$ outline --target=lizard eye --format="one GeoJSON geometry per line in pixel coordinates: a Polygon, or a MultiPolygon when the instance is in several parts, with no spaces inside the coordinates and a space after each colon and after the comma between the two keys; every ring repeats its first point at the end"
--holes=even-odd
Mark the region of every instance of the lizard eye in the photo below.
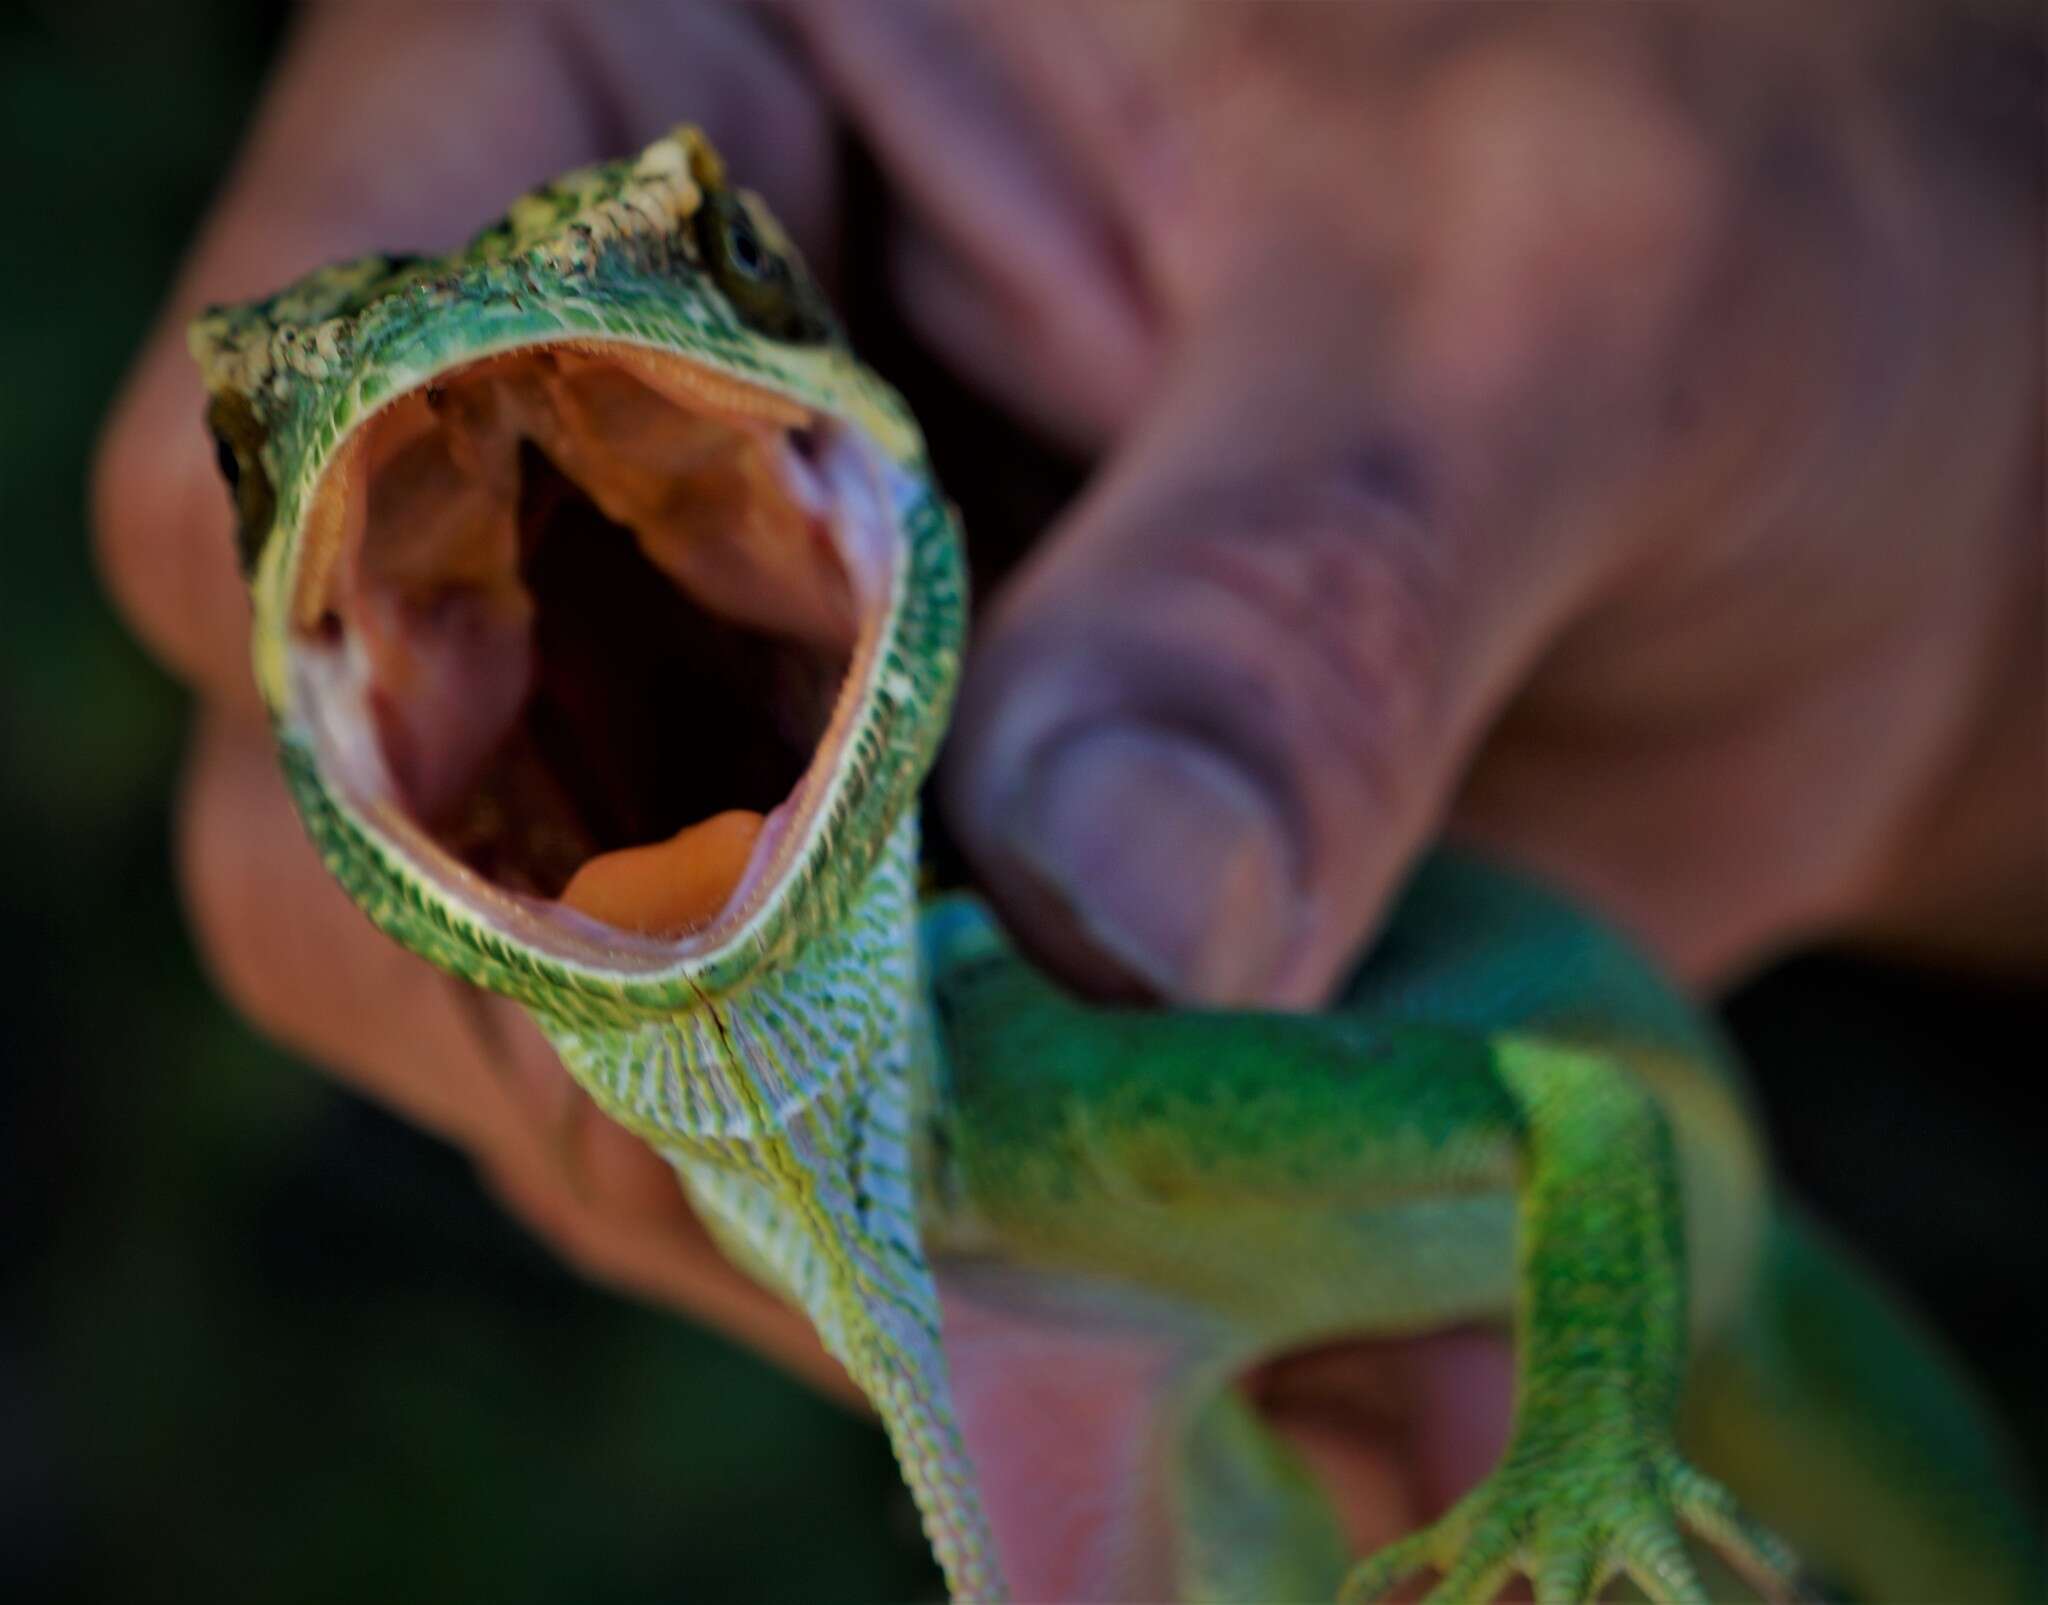
{"type": "Polygon", "coordinates": [[[774,338],[795,343],[814,343],[826,339],[829,329],[820,298],[797,263],[770,247],[743,201],[729,193],[713,191],[698,214],[698,241],[715,283],[739,317],[751,327],[774,338]]]}
{"type": "Polygon", "coordinates": [[[743,209],[733,208],[729,213],[723,235],[724,255],[729,272],[751,282],[762,282],[772,277],[770,258],[756,228],[743,209]]]}

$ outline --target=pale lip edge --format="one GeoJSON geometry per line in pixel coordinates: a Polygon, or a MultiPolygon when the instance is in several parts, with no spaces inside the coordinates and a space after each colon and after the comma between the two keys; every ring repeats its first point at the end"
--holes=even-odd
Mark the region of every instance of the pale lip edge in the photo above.
{"type": "MultiPolygon", "coordinates": [[[[346,650],[319,647],[287,622],[287,661],[296,721],[334,803],[372,840],[412,865],[442,896],[496,938],[586,970],[646,981],[697,969],[746,941],[775,906],[829,816],[845,775],[836,760],[852,740],[878,680],[889,638],[897,627],[909,563],[902,510],[912,498],[908,475],[856,424],[840,415],[810,408],[806,427],[825,445],[810,464],[784,442],[783,469],[792,496],[818,517],[854,587],[862,623],[825,732],[789,795],[767,813],[739,883],[710,922],[680,937],[651,937],[609,925],[548,899],[503,888],[455,858],[412,818],[402,804],[366,713],[352,636],[346,650]]],[[[355,422],[351,436],[375,418],[372,412],[355,422]]],[[[387,407],[427,381],[385,399],[387,407]]]]}

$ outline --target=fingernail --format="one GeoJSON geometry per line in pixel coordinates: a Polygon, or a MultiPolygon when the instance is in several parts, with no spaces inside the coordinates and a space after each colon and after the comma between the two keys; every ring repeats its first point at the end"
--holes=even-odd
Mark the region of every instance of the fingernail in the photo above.
{"type": "Polygon", "coordinates": [[[1026,871],[1063,902],[1089,937],[1169,998],[1220,1004],[1258,1001],[1280,961],[1296,915],[1292,854],[1268,794],[1232,760],[1188,738],[1155,726],[1095,726],[1042,753],[998,825],[1005,844],[1026,871]]]}

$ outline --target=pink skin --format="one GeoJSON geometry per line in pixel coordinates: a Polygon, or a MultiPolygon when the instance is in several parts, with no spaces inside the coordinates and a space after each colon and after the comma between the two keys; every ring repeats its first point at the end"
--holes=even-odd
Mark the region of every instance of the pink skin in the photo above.
{"type": "MultiPolygon", "coordinates": [[[[965,1435],[981,1472],[1006,1576],[1020,1598],[1076,1602],[1173,1598],[1172,1505],[1175,1449],[1170,1410],[1193,1356],[1185,1334],[1135,1313],[1091,1306],[1085,1293],[1034,1295],[1027,1278],[984,1280],[972,1267],[940,1272],[946,1344],[965,1435]]],[[[1513,1378],[1496,1334],[1460,1330],[1417,1339],[1352,1344],[1298,1358],[1249,1380],[1248,1391],[1329,1487],[1356,1552],[1368,1554],[1444,1510],[1494,1463],[1505,1444],[1513,1378]]]]}
{"type": "MultiPolygon", "coordinates": [[[[2036,973],[2048,956],[2040,499],[2042,222],[2029,126],[2003,145],[1956,40],[1998,25],[1998,5],[1602,9],[834,4],[793,7],[772,39],[754,14],[709,7],[329,7],[308,18],[109,430],[99,478],[103,564],[137,631],[206,696],[188,782],[182,865],[200,936],[224,988],[264,1027],[471,1151],[510,1205],[591,1273],[705,1315],[831,1384],[807,1335],[722,1266],[657,1164],[588,1112],[516,1013],[469,1003],[362,928],[287,819],[244,669],[246,616],[178,329],[195,303],[259,290],[369,244],[444,245],[520,186],[694,116],[826,269],[837,206],[827,128],[842,116],[873,146],[901,208],[894,287],[935,348],[1020,415],[1101,459],[1095,479],[984,619],[942,788],[950,820],[1019,935],[1071,977],[1206,1001],[1314,1002],[1368,940],[1388,889],[1423,841],[1447,828],[1545,872],[1611,913],[1702,987],[1816,936],[1870,940],[1960,964],[2036,973]]],[[[1344,1494],[1362,1536],[1440,1507],[1497,1443],[1507,1370],[1494,1339],[1449,1337],[1310,1359],[1259,1380],[1259,1395],[1344,1494]]],[[[1009,1503],[1005,1548],[1068,1556],[1079,1540],[1036,1543],[1038,1513],[1009,1503]]],[[[978,1437],[1001,1486],[1016,1422],[978,1437]]]]}

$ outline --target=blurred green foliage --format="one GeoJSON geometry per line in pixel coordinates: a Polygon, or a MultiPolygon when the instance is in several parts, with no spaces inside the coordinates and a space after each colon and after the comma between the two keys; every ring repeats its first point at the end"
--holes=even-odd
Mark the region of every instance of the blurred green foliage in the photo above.
{"type": "MultiPolygon", "coordinates": [[[[587,1289],[498,1215],[457,1158],[260,1042],[207,991],[174,903],[169,817],[186,702],[120,629],[96,593],[87,540],[86,475],[98,420],[231,151],[281,27],[278,9],[252,0],[49,0],[0,12],[0,133],[10,212],[0,256],[0,482],[0,940],[7,990],[0,1012],[0,1598],[546,1601],[905,1599],[938,1589],[879,1433],[714,1337],[587,1289]]],[[[2037,1469],[2048,1459],[2048,1267],[2042,1264],[2038,1068],[2048,1006],[1830,960],[1804,960],[1752,988],[1732,1007],[1793,1184],[1900,1280],[1972,1358],[2037,1469]]],[[[1007,527],[1010,550],[1058,502],[1057,472],[1001,481],[1002,505],[985,507],[990,418],[955,393],[936,403],[931,361],[886,326],[861,339],[934,424],[933,449],[984,544],[1007,527]]]]}

